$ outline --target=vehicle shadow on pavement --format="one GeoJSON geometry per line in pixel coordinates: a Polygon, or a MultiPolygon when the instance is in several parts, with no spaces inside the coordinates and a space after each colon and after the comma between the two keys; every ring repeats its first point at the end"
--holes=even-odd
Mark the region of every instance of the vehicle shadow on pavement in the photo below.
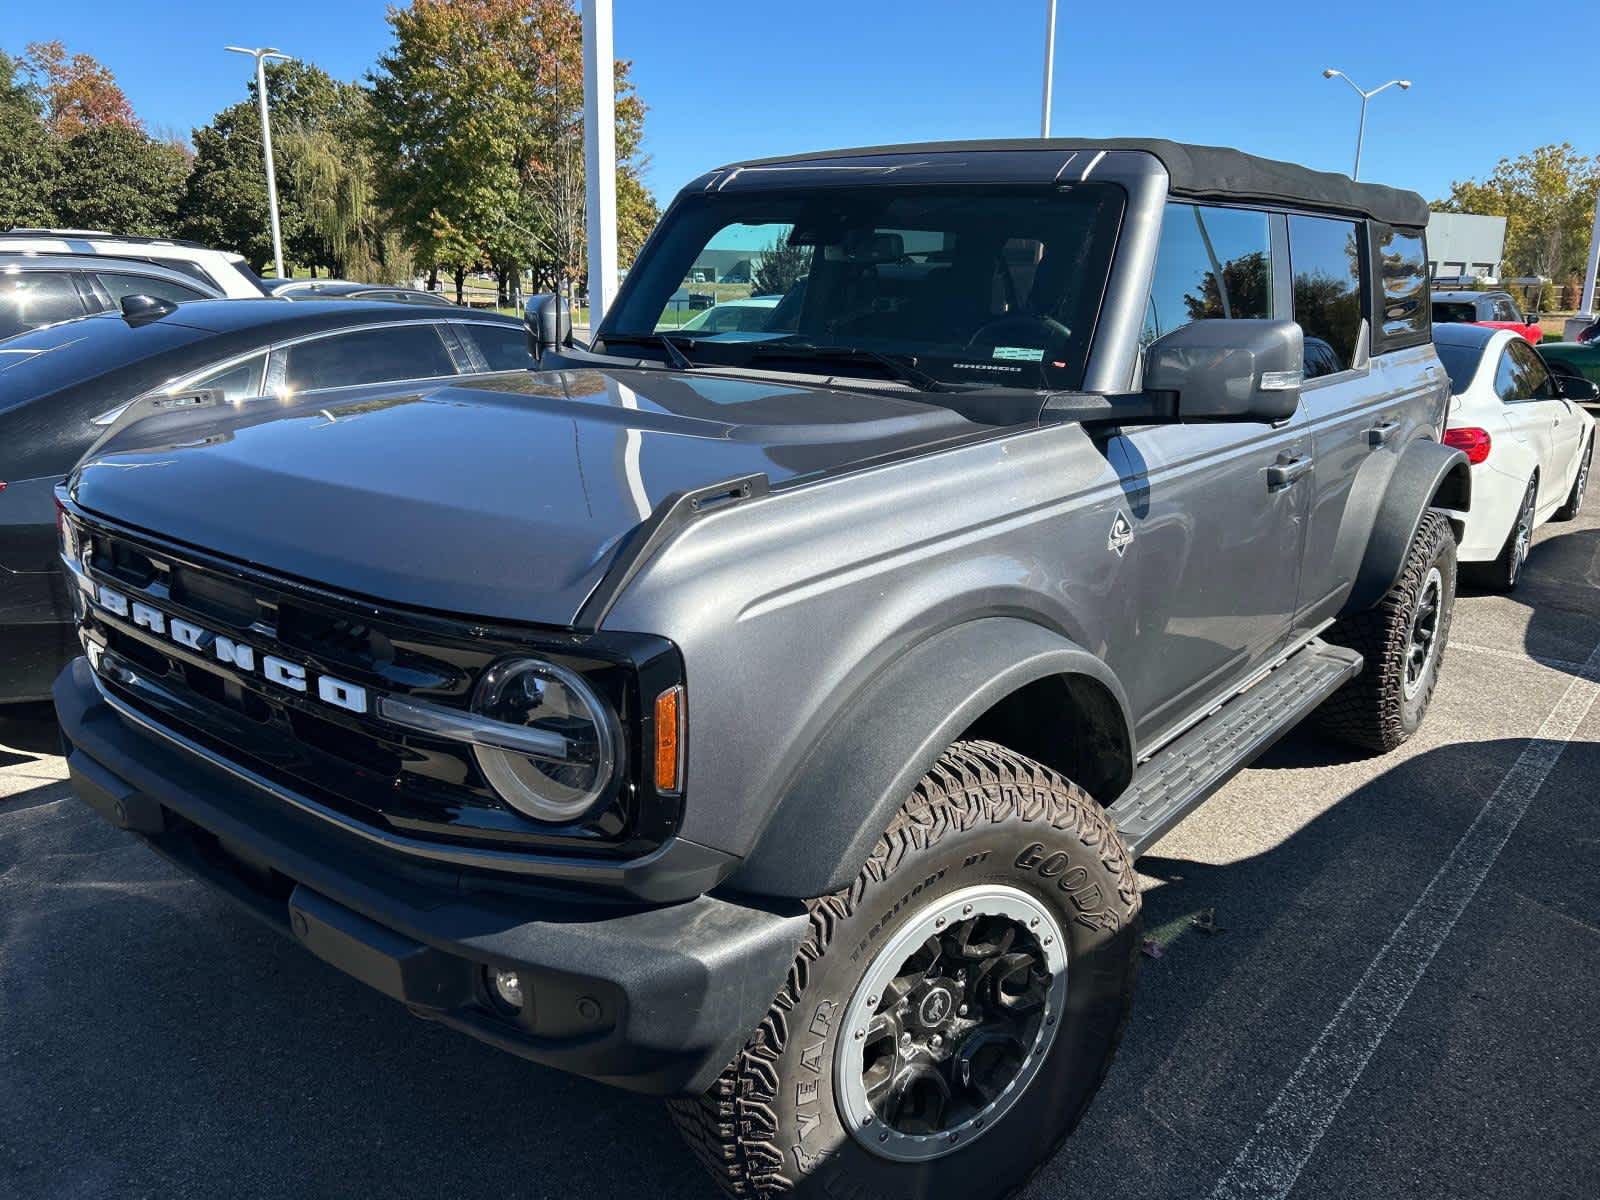
{"type": "Polygon", "coordinates": [[[1551,523],[1539,530],[1523,576],[1514,592],[1500,596],[1463,585],[1460,590],[1463,597],[1485,596],[1492,601],[1508,602],[1527,610],[1523,647],[1528,656],[1567,672],[1583,662],[1594,645],[1600,613],[1600,528],[1551,523]]]}
{"type": "Polygon", "coordinates": [[[40,754],[59,754],[60,741],[55,715],[51,705],[46,702],[0,706],[0,766],[8,766],[40,754]]]}
{"type": "MultiPolygon", "coordinates": [[[[1529,742],[1520,738],[1450,744],[1403,760],[1346,794],[1264,852],[1235,862],[1211,863],[1158,852],[1139,860],[1140,874],[1157,882],[1143,893],[1147,949],[1132,1021],[1117,1062],[1085,1123],[1026,1196],[1110,1199],[1208,1197],[1302,1060],[1529,742]]],[[[1600,1150],[1592,1136],[1593,1095],[1600,1086],[1600,1054],[1576,1051],[1571,1030],[1593,1028],[1600,1012],[1590,981],[1600,977],[1600,809],[1571,815],[1569,802],[1600,769],[1600,742],[1571,742],[1483,885],[1359,1082],[1293,1195],[1391,1195],[1395,1178],[1408,1178],[1409,1197],[1600,1194],[1600,1150]],[[1537,1151],[1526,1136],[1535,1127],[1569,1149],[1559,1157],[1537,1151]],[[1431,1183],[1407,1175],[1419,1163],[1450,1164],[1431,1183]],[[1497,1096],[1494,1121],[1482,1120],[1481,1097],[1497,1096]]],[[[1302,733],[1282,742],[1259,765],[1286,771],[1324,766],[1345,752],[1302,733]]]]}

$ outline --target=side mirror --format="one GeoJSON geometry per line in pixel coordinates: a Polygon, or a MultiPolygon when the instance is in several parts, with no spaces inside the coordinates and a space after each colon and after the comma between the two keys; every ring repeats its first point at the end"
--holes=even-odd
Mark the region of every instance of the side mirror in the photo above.
{"type": "Polygon", "coordinates": [[[1584,377],[1567,375],[1555,375],[1555,379],[1562,398],[1583,404],[1591,404],[1600,403],[1600,385],[1584,377]]]}
{"type": "Polygon", "coordinates": [[[1153,342],[1146,350],[1143,386],[1148,393],[1176,393],[1179,422],[1254,421],[1270,423],[1290,418],[1298,407],[1304,367],[1304,334],[1296,322],[1258,319],[1199,320],[1176,330],[1153,342]]]}
{"type": "Polygon", "coordinates": [[[549,351],[573,345],[572,322],[570,308],[564,297],[548,293],[531,296],[525,306],[525,323],[527,327],[530,346],[536,360],[549,351]]]}
{"type": "Polygon", "coordinates": [[[128,325],[135,327],[151,323],[176,310],[177,305],[172,301],[143,294],[132,294],[122,297],[120,307],[123,318],[128,325]]]}

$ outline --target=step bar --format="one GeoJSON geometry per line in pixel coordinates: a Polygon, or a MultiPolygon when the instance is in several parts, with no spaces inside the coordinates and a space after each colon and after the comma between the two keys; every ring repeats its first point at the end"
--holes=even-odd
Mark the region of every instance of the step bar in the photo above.
{"type": "Polygon", "coordinates": [[[1193,810],[1320,705],[1331,694],[1361,671],[1363,660],[1358,652],[1314,639],[1142,763],[1130,785],[1108,810],[1130,852],[1138,858],[1193,810]]]}

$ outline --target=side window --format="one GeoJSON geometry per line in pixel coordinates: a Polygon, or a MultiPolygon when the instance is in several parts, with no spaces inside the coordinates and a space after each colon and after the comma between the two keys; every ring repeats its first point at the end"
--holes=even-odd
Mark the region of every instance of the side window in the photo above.
{"type": "Polygon", "coordinates": [[[262,354],[240,363],[219,369],[194,381],[193,386],[220,390],[227,401],[235,401],[262,395],[263,375],[267,355],[262,354]]]}
{"type": "Polygon", "coordinates": [[[483,324],[471,324],[456,327],[472,337],[491,371],[524,370],[533,368],[536,363],[529,345],[527,331],[520,327],[483,324]]]}
{"type": "Polygon", "coordinates": [[[96,273],[97,279],[109,294],[114,306],[120,306],[121,300],[130,295],[145,295],[175,303],[180,303],[207,298],[203,293],[196,289],[157,277],[101,271],[96,273]]]}
{"type": "Polygon", "coordinates": [[[1523,323],[1522,315],[1511,300],[1507,298],[1498,298],[1496,302],[1494,320],[1502,322],[1519,324],[1523,323]]]}
{"type": "Polygon", "coordinates": [[[1348,369],[1352,366],[1362,318],[1358,225],[1351,221],[1291,215],[1289,219],[1290,256],[1293,272],[1294,318],[1303,328],[1306,346],[1305,374],[1308,379],[1348,369]]]}
{"type": "Polygon", "coordinates": [[[377,329],[367,329],[321,337],[289,347],[286,352],[285,385],[292,392],[367,383],[455,375],[454,363],[433,325],[419,322],[377,329]]]}
{"type": "Polygon", "coordinates": [[[1373,256],[1381,290],[1381,317],[1378,332],[1385,350],[1416,344],[1425,340],[1430,327],[1430,309],[1426,250],[1421,230],[1399,229],[1375,222],[1372,226],[1373,256]]]}
{"type": "Polygon", "coordinates": [[[5,338],[44,325],[83,316],[86,311],[70,272],[30,271],[15,273],[0,273],[0,338],[5,338]]]}
{"type": "Polygon", "coordinates": [[[1193,321],[1205,319],[1270,318],[1273,314],[1271,239],[1268,214],[1258,211],[1169,203],[1165,213],[1154,278],[1141,341],[1144,345],[1193,321]]]}
{"type": "Polygon", "coordinates": [[[1524,340],[1518,339],[1508,344],[1503,352],[1496,371],[1495,389],[1501,400],[1508,403],[1558,399],[1558,393],[1552,376],[1536,352],[1524,340]]]}

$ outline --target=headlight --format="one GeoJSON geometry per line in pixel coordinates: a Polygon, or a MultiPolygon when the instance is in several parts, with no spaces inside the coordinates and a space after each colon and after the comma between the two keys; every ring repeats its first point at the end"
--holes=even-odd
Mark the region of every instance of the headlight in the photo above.
{"type": "Polygon", "coordinates": [[[534,819],[551,822],[570,821],[583,815],[606,793],[617,772],[622,743],[614,716],[579,675],[545,660],[522,658],[498,662],[484,674],[474,694],[473,712],[489,722],[516,729],[524,735],[495,745],[476,740],[473,753],[490,785],[512,807],[534,819]]]}
{"type": "Polygon", "coordinates": [[[62,555],[67,562],[76,565],[80,563],[80,547],[78,534],[70,518],[63,507],[58,503],[56,509],[58,530],[62,555]]]}

